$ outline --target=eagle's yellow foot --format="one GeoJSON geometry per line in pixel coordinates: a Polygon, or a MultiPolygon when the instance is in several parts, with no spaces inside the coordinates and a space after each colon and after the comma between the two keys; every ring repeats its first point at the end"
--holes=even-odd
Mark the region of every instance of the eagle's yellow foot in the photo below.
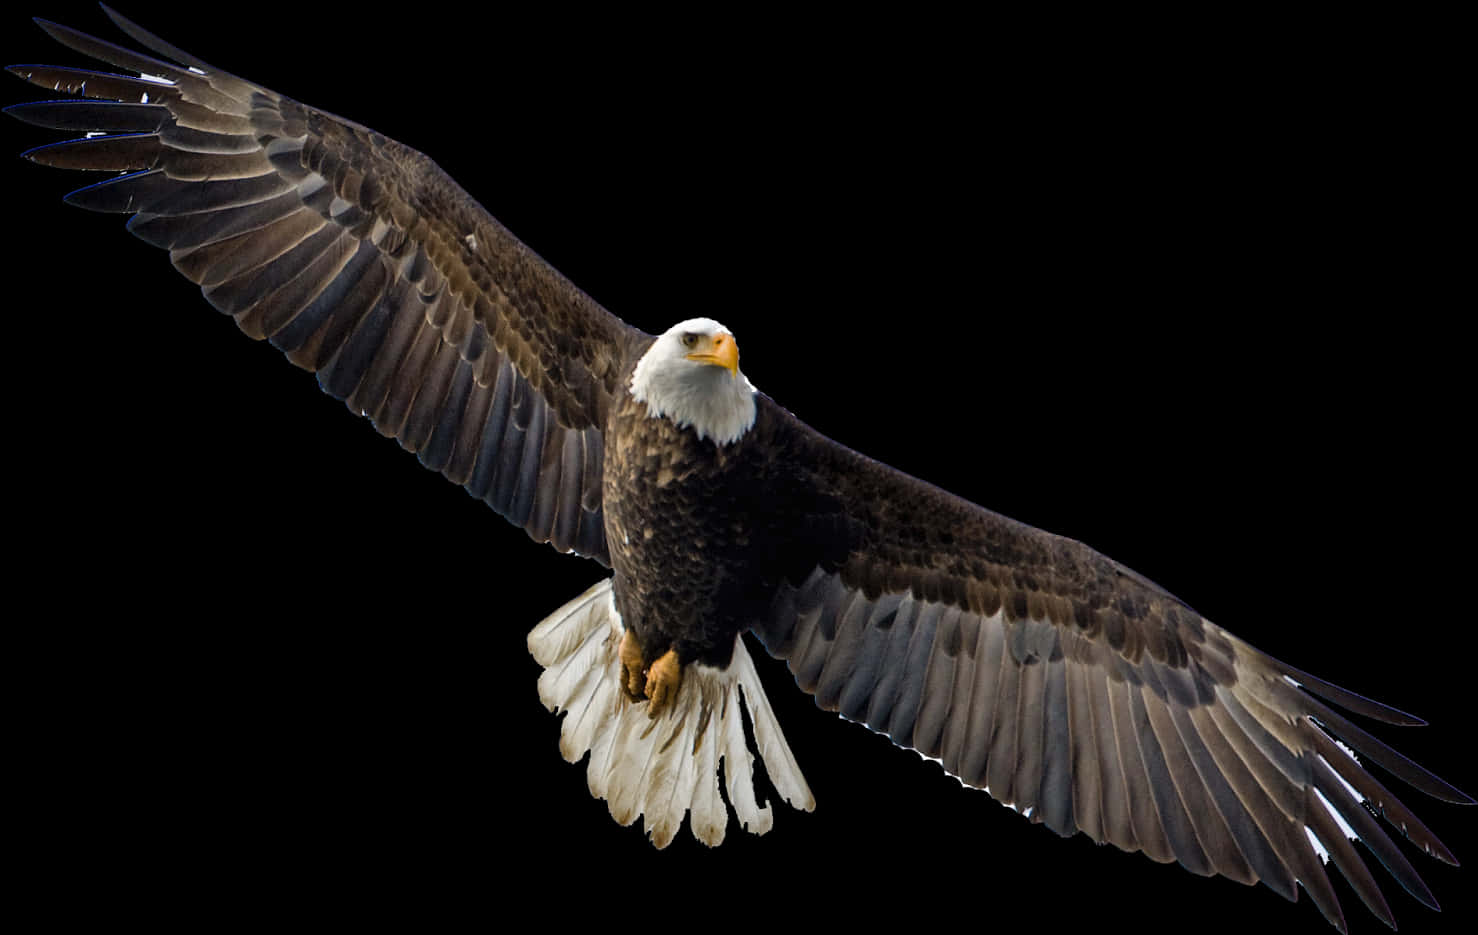
{"type": "Polygon", "coordinates": [[[618,649],[618,656],[622,671],[622,689],[632,701],[639,701],[643,700],[643,686],[645,682],[645,676],[641,649],[632,631],[628,629],[624,633],[618,649]]]}
{"type": "Polygon", "coordinates": [[[649,701],[648,715],[651,719],[660,716],[676,699],[682,676],[681,666],[675,651],[671,649],[652,663],[648,671],[645,686],[645,694],[649,701]]]}

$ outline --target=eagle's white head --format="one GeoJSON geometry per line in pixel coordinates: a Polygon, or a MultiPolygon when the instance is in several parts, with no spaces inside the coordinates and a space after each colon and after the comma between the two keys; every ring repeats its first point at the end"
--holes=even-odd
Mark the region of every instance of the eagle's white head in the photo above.
{"type": "Polygon", "coordinates": [[[635,400],[646,404],[649,417],[665,417],[682,427],[691,427],[700,439],[711,438],[718,446],[732,443],[753,426],[756,413],[755,390],[738,368],[739,352],[732,333],[720,323],[704,317],[679,322],[658,338],[635,365],[629,388],[635,400]]]}

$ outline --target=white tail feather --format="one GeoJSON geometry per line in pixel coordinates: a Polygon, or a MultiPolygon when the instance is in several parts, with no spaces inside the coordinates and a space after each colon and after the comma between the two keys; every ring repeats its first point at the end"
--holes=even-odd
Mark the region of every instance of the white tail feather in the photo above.
{"type": "Polygon", "coordinates": [[[676,700],[661,718],[649,719],[645,703],[632,703],[621,690],[618,648],[624,628],[611,595],[611,581],[607,578],[547,617],[528,636],[529,651],[545,669],[538,682],[541,701],[549,710],[566,712],[561,728],[560,752],[568,762],[576,762],[589,751],[588,781],[592,796],[606,800],[612,817],[625,826],[644,815],[644,827],[655,846],[664,848],[676,834],[686,813],[694,837],[712,847],[723,841],[729,819],[717,782],[722,761],[729,800],[744,829],[762,835],[773,823],[773,810],[757,801],[753,784],[754,757],[745,742],[740,699],[750,714],[756,744],[777,792],[793,806],[810,812],[815,802],[770,707],[742,639],[737,641],[730,666],[722,670],[698,664],[686,666],[676,700]]]}

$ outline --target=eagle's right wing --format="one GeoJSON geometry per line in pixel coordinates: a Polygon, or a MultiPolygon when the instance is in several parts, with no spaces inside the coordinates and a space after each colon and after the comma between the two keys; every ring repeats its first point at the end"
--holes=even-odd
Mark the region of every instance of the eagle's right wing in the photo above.
{"type": "Polygon", "coordinates": [[[604,415],[628,360],[650,338],[607,312],[511,235],[428,157],[357,124],[319,111],[207,65],[107,9],[118,26],[160,59],[55,24],[40,23],[61,44],[133,74],[104,73],[71,67],[11,66],[12,73],[43,87],[81,95],[85,98],[27,103],[6,109],[23,121],[86,135],[28,151],[31,161],[56,167],[121,173],[67,195],[68,203],[93,210],[129,214],[132,233],[170,252],[171,262],[250,337],[268,340],[297,365],[316,372],[320,386],[439,471],[540,540],[608,563],[601,508],[604,415]]]}

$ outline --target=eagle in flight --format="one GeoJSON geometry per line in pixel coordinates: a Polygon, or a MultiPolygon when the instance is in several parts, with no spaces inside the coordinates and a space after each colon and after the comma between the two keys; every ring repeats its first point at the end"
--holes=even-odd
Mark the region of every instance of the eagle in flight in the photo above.
{"type": "Polygon", "coordinates": [[[129,215],[128,230],[161,249],[215,308],[316,376],[322,389],[537,540],[606,566],[611,575],[551,614],[528,635],[545,706],[563,712],[560,751],[572,763],[588,757],[588,785],[623,825],[641,818],[654,845],[664,848],[684,825],[706,845],[722,842],[733,811],[748,832],[769,830],[774,812],[755,792],[756,757],[781,799],[809,811],[813,795],[773,713],[741,636],[748,631],[820,705],[914,750],[1051,830],[1271,889],[1292,900],[1301,885],[1335,927],[1345,923],[1324,865],[1331,861],[1374,915],[1394,921],[1373,875],[1351,842],[1360,840],[1408,892],[1435,908],[1432,895],[1378,817],[1434,858],[1456,863],[1439,839],[1361,763],[1367,760],[1428,795],[1457,804],[1474,800],[1364,731],[1340,710],[1399,725],[1419,720],[1278,661],[1210,622],[1154,582],[1080,543],[1003,517],[840,445],[801,422],[745,378],[736,334],[708,317],[694,317],[653,336],[614,317],[523,245],[420,151],[208,65],[108,10],[143,53],[50,22],[40,24],[57,41],[119,71],[30,65],[9,68],[27,82],[78,97],[12,105],[11,116],[78,136],[27,152],[35,164],[108,173],[65,199],[80,208],[129,215]]]}

